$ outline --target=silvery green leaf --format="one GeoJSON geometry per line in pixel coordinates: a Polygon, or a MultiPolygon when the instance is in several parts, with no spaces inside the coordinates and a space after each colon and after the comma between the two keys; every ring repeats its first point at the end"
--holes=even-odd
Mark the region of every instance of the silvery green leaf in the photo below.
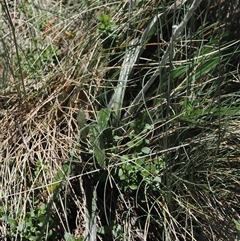
{"type": "Polygon", "coordinates": [[[87,137],[89,130],[89,126],[88,128],[87,123],[84,111],[81,108],[78,112],[77,116],[77,120],[80,133],[80,138],[82,139],[87,137]]]}

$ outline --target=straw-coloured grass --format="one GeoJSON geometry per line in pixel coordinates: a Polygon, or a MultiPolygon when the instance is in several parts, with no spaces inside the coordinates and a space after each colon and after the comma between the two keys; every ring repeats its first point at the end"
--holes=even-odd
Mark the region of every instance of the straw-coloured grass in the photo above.
{"type": "Polygon", "coordinates": [[[238,4],[225,1],[83,1],[76,3],[71,1],[9,2],[4,0],[0,12],[4,18],[0,22],[1,29],[0,92],[0,188],[0,231],[2,240],[104,240],[239,240],[239,183],[240,179],[239,162],[239,51],[238,4]]]}

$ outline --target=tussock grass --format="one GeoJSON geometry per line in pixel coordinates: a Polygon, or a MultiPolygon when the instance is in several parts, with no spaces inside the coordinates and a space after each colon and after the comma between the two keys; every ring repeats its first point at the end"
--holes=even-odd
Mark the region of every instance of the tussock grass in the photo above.
{"type": "Polygon", "coordinates": [[[0,76],[0,155],[1,167],[0,186],[0,230],[2,240],[81,240],[165,240],[239,240],[239,135],[239,18],[239,3],[211,1],[147,1],[82,1],[78,4],[72,1],[13,2],[3,1],[1,11],[0,76]]]}

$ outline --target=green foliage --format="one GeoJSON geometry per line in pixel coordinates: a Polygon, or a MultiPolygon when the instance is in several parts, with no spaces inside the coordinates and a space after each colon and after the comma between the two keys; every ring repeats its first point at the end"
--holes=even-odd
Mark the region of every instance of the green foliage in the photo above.
{"type": "Polygon", "coordinates": [[[237,220],[233,219],[233,221],[235,225],[237,232],[237,237],[238,241],[240,240],[240,220],[237,220]]]}
{"type": "MultiPolygon", "coordinates": [[[[3,221],[7,224],[8,236],[17,238],[21,237],[23,241],[39,241],[48,239],[57,238],[58,234],[54,228],[56,220],[52,211],[51,206],[52,205],[51,201],[47,203],[44,203],[38,199],[42,199],[40,192],[40,198],[38,194],[33,201],[27,201],[27,209],[18,211],[15,217],[6,214],[10,212],[11,208],[9,205],[8,210],[4,210],[2,206],[0,206],[0,211],[1,221],[3,221]]],[[[47,187],[46,193],[52,194],[52,198],[54,198],[55,203],[57,203],[55,199],[57,195],[61,189],[63,185],[64,181],[69,174],[70,176],[71,169],[69,164],[65,164],[56,174],[53,179],[51,185],[50,183],[47,187]]],[[[43,176],[49,174],[49,169],[42,161],[38,160],[36,164],[36,168],[34,172],[35,176],[35,180],[36,184],[41,185],[43,176]]]]}
{"type": "Polygon", "coordinates": [[[28,21],[28,23],[34,24],[37,30],[42,30],[44,27],[47,21],[49,21],[49,17],[48,19],[47,14],[43,14],[38,17],[36,22],[36,10],[34,6],[31,2],[23,2],[19,3],[18,7],[20,11],[21,12],[23,13],[25,17],[28,21]]]}
{"type": "MultiPolygon", "coordinates": [[[[57,57],[60,53],[59,47],[49,42],[44,34],[44,29],[48,27],[48,23],[50,20],[46,13],[42,14],[37,14],[35,7],[32,3],[26,2],[22,2],[17,5],[17,9],[21,15],[25,20],[29,26],[33,26],[35,27],[30,29],[24,39],[19,39],[24,42],[22,47],[20,42],[17,52],[13,59],[14,64],[16,63],[17,67],[14,71],[14,77],[22,76],[24,78],[26,77],[34,79],[36,81],[40,81],[45,74],[52,70],[53,66],[55,66],[54,61],[56,61],[57,57]]],[[[18,44],[15,45],[18,46],[18,44]]]]}
{"type": "Polygon", "coordinates": [[[89,150],[91,150],[93,157],[94,162],[94,166],[97,167],[106,168],[108,162],[105,153],[105,148],[109,147],[111,144],[113,140],[112,135],[112,131],[109,125],[110,112],[108,108],[107,108],[100,110],[97,114],[97,121],[90,124],[86,124],[86,121],[85,116],[83,111],[79,111],[78,118],[78,125],[80,129],[80,140],[84,140],[87,136],[88,135],[90,142],[89,150]]]}
{"type": "Polygon", "coordinates": [[[103,35],[103,39],[104,38],[112,34],[117,27],[114,22],[111,21],[111,16],[110,14],[102,13],[99,18],[98,21],[99,19],[99,29],[100,33],[103,35]]]}
{"type": "MultiPolygon", "coordinates": [[[[42,74],[47,73],[54,65],[54,60],[60,53],[60,51],[58,47],[54,45],[50,46],[45,46],[38,43],[32,43],[37,46],[34,50],[30,49],[28,49],[20,53],[20,59],[22,66],[22,70],[24,74],[31,78],[35,78],[37,80],[41,80],[41,78],[42,74]]],[[[15,73],[17,75],[19,74],[19,70],[17,69],[15,73]]]]}
{"type": "Polygon", "coordinates": [[[79,130],[79,136],[80,140],[84,140],[87,136],[89,132],[89,127],[88,127],[84,111],[81,109],[80,109],[77,114],[77,119],[79,130]]]}
{"type": "Polygon", "coordinates": [[[111,15],[106,13],[102,13],[98,19],[99,23],[98,29],[101,37],[104,41],[103,44],[104,48],[110,48],[117,44],[119,36],[116,32],[116,31],[118,27],[115,22],[114,23],[111,19],[111,15]]]}
{"type": "Polygon", "coordinates": [[[54,221],[49,214],[49,209],[46,204],[43,204],[43,203],[39,205],[35,199],[35,205],[28,210],[24,216],[24,210],[19,211],[17,214],[16,218],[12,218],[11,216],[7,215],[1,213],[1,221],[5,221],[9,228],[9,229],[8,233],[10,237],[14,237],[17,238],[22,237],[23,241],[28,241],[46,240],[46,236],[48,238],[53,238],[57,236],[57,235],[52,229],[54,221]],[[50,227],[49,230],[46,228],[46,224],[50,227]]]}
{"type": "Polygon", "coordinates": [[[64,236],[65,241],[82,241],[85,239],[83,238],[75,238],[72,234],[68,233],[65,233],[64,236]]]}
{"type": "Polygon", "coordinates": [[[101,240],[133,240],[137,239],[162,240],[230,240],[239,230],[238,210],[239,150],[239,56],[238,5],[229,1],[192,1],[198,8],[191,12],[191,1],[182,1],[180,5],[173,1],[102,1],[48,1],[9,1],[9,15],[4,5],[7,1],[0,5],[1,47],[0,76],[9,86],[22,75],[18,90],[18,96],[3,85],[0,97],[1,117],[1,144],[0,207],[1,232],[6,227],[6,236],[15,240],[55,240],[76,241],[89,240],[93,237],[77,238],[73,235],[77,218],[75,212],[80,213],[88,207],[84,218],[92,235],[99,234],[101,240]],[[34,84],[45,80],[50,84],[51,96],[40,93],[34,84]],[[69,48],[63,62],[58,59],[62,42],[69,48]],[[35,104],[21,95],[26,81],[28,94],[36,98],[35,104]],[[85,99],[77,92],[80,86],[86,93],[90,108],[85,109],[85,99]],[[55,26],[47,32],[49,19],[56,19],[55,26]],[[218,230],[218,226],[223,228],[227,222],[229,234],[218,230]],[[180,25],[182,29],[176,37],[173,33],[180,25]],[[30,108],[27,112],[24,107],[28,100],[30,108]],[[78,129],[75,120],[77,108],[81,108],[77,114],[78,129]],[[26,190],[28,200],[21,200],[26,190]],[[61,235],[56,232],[56,225],[61,231],[61,235]],[[58,213],[51,209],[53,204],[58,213]],[[58,217],[64,227],[60,227],[58,217]],[[90,118],[86,119],[86,111],[90,118]]]}
{"type": "Polygon", "coordinates": [[[57,192],[58,193],[64,185],[64,182],[66,179],[70,174],[72,170],[71,162],[66,164],[62,165],[61,169],[59,169],[55,176],[54,176],[52,184],[49,184],[47,187],[48,192],[52,194],[54,194],[55,197],[57,192]]]}
{"type": "Polygon", "coordinates": [[[129,155],[126,155],[121,158],[121,162],[124,162],[118,170],[118,175],[120,180],[119,185],[122,188],[124,192],[128,192],[132,190],[138,190],[140,184],[145,185],[147,184],[149,189],[156,190],[159,185],[161,181],[160,174],[163,168],[164,164],[163,160],[160,158],[148,158],[146,154],[149,150],[147,147],[142,148],[142,153],[129,155]]]}

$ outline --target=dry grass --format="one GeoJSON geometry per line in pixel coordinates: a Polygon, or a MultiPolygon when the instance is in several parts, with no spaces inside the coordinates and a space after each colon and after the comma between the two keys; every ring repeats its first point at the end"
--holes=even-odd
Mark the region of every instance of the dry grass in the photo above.
{"type": "MultiPolygon", "coordinates": [[[[167,80],[160,85],[154,83],[139,106],[126,121],[126,111],[131,109],[138,94],[144,83],[141,76],[147,77],[158,68],[158,58],[154,57],[158,53],[164,53],[169,42],[171,21],[178,19],[184,11],[177,17],[170,4],[162,4],[158,1],[146,1],[140,6],[119,1],[104,3],[89,1],[73,5],[60,1],[44,1],[40,4],[8,3],[9,9],[3,10],[2,30],[0,34],[2,49],[0,67],[1,80],[0,97],[0,190],[0,198],[1,214],[5,214],[18,221],[26,219],[29,211],[44,204],[48,204],[58,224],[51,228],[59,233],[61,241],[65,232],[73,233],[77,238],[85,235],[85,197],[82,177],[101,170],[84,162],[82,155],[84,147],[79,141],[79,129],[76,118],[79,109],[83,109],[89,124],[97,122],[99,110],[108,107],[117,85],[127,51],[128,44],[134,39],[141,37],[152,20],[152,16],[164,10],[166,19],[162,22],[165,36],[162,36],[162,30],[157,30],[165,42],[161,45],[156,43],[156,38],[151,39],[140,51],[142,55],[131,67],[119,117],[123,118],[116,126],[116,121],[113,117],[114,134],[119,134],[118,146],[106,149],[106,155],[110,161],[107,169],[109,176],[107,184],[98,184],[105,194],[110,185],[111,201],[115,203],[115,240],[234,240],[237,235],[233,220],[240,220],[239,200],[240,196],[238,189],[240,177],[239,170],[239,95],[233,88],[239,88],[239,75],[237,61],[239,53],[238,42],[234,40],[222,46],[221,53],[228,49],[232,50],[231,64],[221,63],[223,76],[215,75],[216,69],[209,67],[210,72],[204,70],[206,61],[214,60],[212,52],[206,55],[200,51],[195,59],[191,48],[198,50],[199,46],[205,44],[204,39],[208,39],[210,48],[215,29],[202,30],[201,43],[194,43],[189,49],[184,37],[178,41],[176,55],[164,67],[160,78],[167,80]],[[161,178],[161,183],[154,189],[152,185],[139,180],[139,187],[131,193],[124,191],[116,174],[122,165],[128,163],[137,163],[138,157],[134,156],[137,151],[129,145],[130,134],[134,132],[131,125],[137,117],[134,112],[147,113],[146,123],[151,123],[153,128],[144,133],[140,133],[136,138],[149,140],[147,147],[151,149],[151,153],[146,155],[148,161],[158,158],[165,161],[158,173],[151,176],[161,178]],[[102,12],[110,13],[113,21],[118,27],[104,40],[98,30],[99,20],[102,12]],[[64,165],[69,163],[74,167],[70,175],[61,179],[56,178],[64,165]],[[174,83],[167,82],[171,64],[176,72],[174,83]],[[192,68],[182,72],[180,67],[195,64],[192,68]],[[189,114],[186,105],[187,98],[192,104],[189,114]],[[55,180],[61,181],[61,186],[54,186],[55,180]],[[231,71],[224,70],[229,66],[233,67],[231,71]],[[128,160],[120,159],[127,154],[128,160]],[[220,84],[214,80],[222,79],[220,84]],[[114,34],[118,36],[118,40],[114,39],[114,34]],[[195,82],[187,82],[193,78],[195,82]],[[41,59],[39,65],[37,56],[41,59]]],[[[0,224],[1,239],[6,240],[8,225],[2,220],[0,224]]],[[[229,18],[230,5],[225,6],[223,2],[222,12],[229,18]]],[[[100,209],[98,226],[106,226],[100,217],[104,211],[100,209]]],[[[208,10],[212,14],[217,5],[209,4],[208,10]]],[[[198,10],[201,17],[204,12],[203,3],[198,10]]],[[[197,21],[206,21],[198,16],[197,21]]],[[[222,32],[228,24],[224,22],[222,32]]],[[[227,61],[223,54],[222,61],[227,61]]]]}

